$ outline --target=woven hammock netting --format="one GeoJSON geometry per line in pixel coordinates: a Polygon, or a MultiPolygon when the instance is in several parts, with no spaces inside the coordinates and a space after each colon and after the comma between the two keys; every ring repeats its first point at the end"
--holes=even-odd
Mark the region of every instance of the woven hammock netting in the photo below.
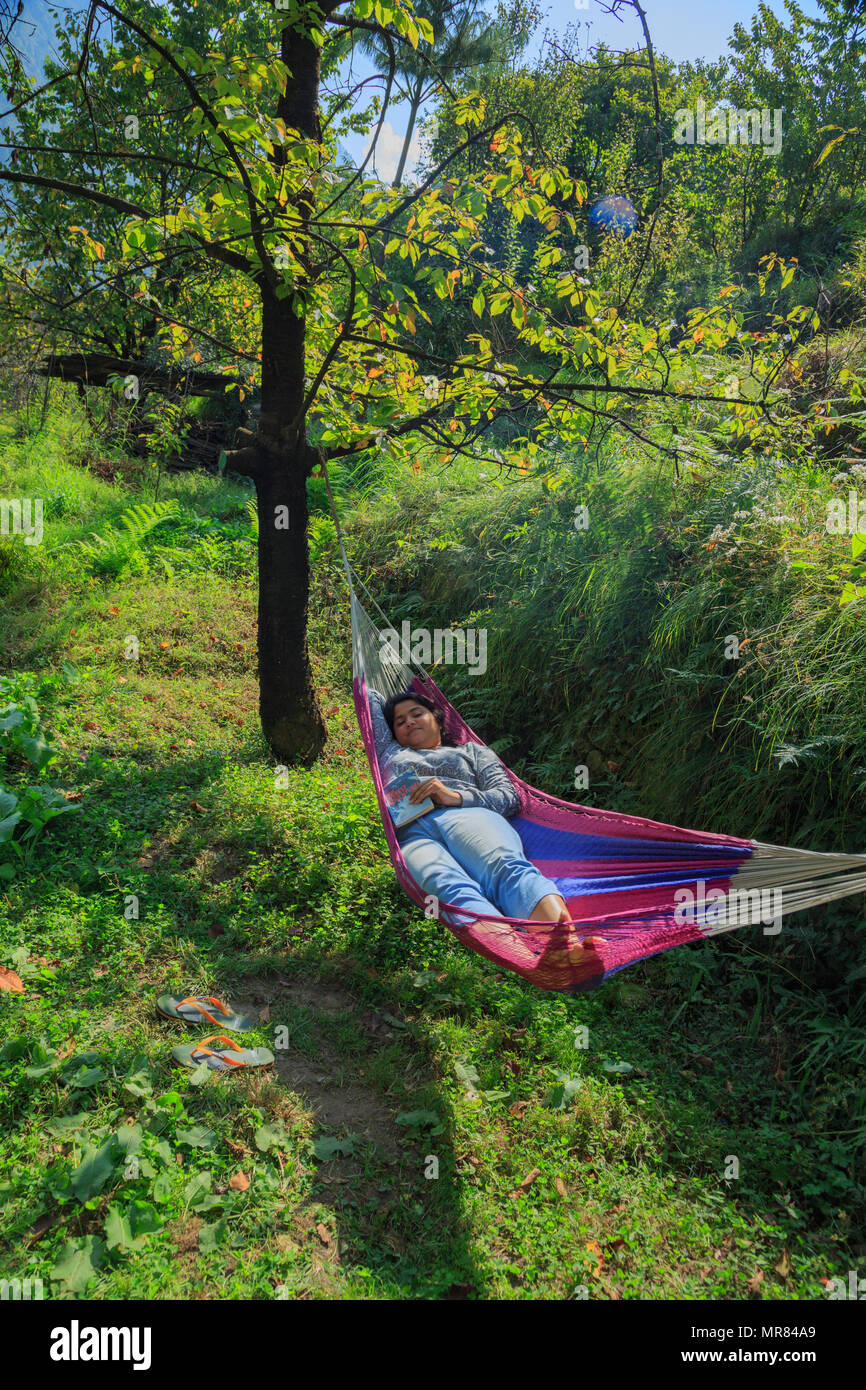
{"type": "MultiPolygon", "coordinates": [[[[509,820],[521,838],[526,855],[546,877],[555,880],[573,921],[555,925],[506,918],[493,922],[446,903],[438,903],[438,918],[464,945],[545,990],[572,993],[593,989],[621,969],[674,947],[758,923],[777,933],[779,917],[866,890],[866,855],[814,852],[675,826],[635,816],[568,803],[537,790],[507,770],[520,796],[520,811],[509,820]],[[606,940],[587,948],[580,943],[589,936],[606,940]]],[[[422,908],[430,905],[404,862],[388,808],[374,742],[368,690],[386,697],[411,688],[430,697],[444,711],[447,733],[455,744],[479,740],[429,676],[396,659],[394,647],[380,636],[391,628],[386,617],[378,628],[359,602],[354,585],[368,592],[346,562],[351,596],[355,706],[397,879],[409,897],[422,908]]]]}

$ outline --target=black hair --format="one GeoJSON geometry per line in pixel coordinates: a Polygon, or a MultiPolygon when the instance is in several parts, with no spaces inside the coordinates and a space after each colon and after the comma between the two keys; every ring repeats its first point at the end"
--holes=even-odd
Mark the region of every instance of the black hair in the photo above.
{"type": "Polygon", "coordinates": [[[416,702],[432,712],[440,730],[442,745],[451,747],[455,746],[446,732],[444,712],[435,702],[425,695],[420,695],[411,690],[407,690],[389,698],[385,703],[383,709],[384,716],[393,736],[394,732],[394,718],[396,707],[401,703],[408,701],[416,702]]]}

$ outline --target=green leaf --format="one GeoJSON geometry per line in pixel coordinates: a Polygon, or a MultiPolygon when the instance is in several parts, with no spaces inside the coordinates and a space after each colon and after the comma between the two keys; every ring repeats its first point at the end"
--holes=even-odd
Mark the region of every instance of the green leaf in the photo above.
{"type": "Polygon", "coordinates": [[[163,1222],[153,1206],[143,1201],[133,1200],[128,1203],[125,1213],[121,1213],[120,1208],[113,1204],[109,1209],[106,1218],[105,1231],[108,1248],[122,1250],[141,1250],[146,1244],[146,1236],[162,1229],[163,1222]]]}
{"type": "Polygon", "coordinates": [[[421,1109],[408,1112],[403,1112],[397,1116],[397,1123],[402,1125],[424,1127],[438,1125],[440,1118],[437,1112],[421,1109]]]}
{"type": "Polygon", "coordinates": [[[470,1092],[475,1092],[480,1079],[477,1069],[465,1059],[460,1059],[455,1064],[455,1072],[458,1078],[470,1092]]]}
{"type": "Polygon", "coordinates": [[[57,1138],[63,1138],[72,1133],[83,1128],[90,1116],[88,1112],[79,1112],[69,1116],[56,1118],[47,1122],[44,1127],[47,1133],[57,1138]]]}
{"type": "Polygon", "coordinates": [[[183,1190],[183,1196],[185,1204],[194,1208],[210,1192],[212,1185],[212,1173],[208,1169],[194,1174],[192,1178],[188,1181],[183,1190]]]}
{"type": "Polygon", "coordinates": [[[278,1129],[270,1125],[264,1124],[257,1129],[254,1137],[254,1141],[260,1152],[266,1152],[271,1148],[279,1144],[282,1137],[278,1129]]]}
{"type": "Polygon", "coordinates": [[[312,1151],[317,1158],[325,1162],[338,1154],[342,1156],[351,1156],[354,1152],[355,1147],[354,1138],[350,1136],[345,1138],[325,1137],[315,1140],[312,1145],[312,1151]]]}
{"type": "Polygon", "coordinates": [[[558,1111],[565,1110],[573,1098],[580,1090],[582,1085],[580,1078],[569,1077],[563,1073],[559,1073],[557,1083],[547,1092],[542,1101],[543,1105],[558,1111]]]}
{"type": "Polygon", "coordinates": [[[122,1089],[126,1091],[133,1096],[142,1098],[152,1093],[152,1080],[153,1074],[146,1056],[142,1054],[135,1058],[128,1074],[122,1083],[122,1089]]]}
{"type": "Polygon", "coordinates": [[[112,1176],[114,1172],[119,1150],[116,1137],[112,1135],[99,1149],[90,1151],[87,1156],[71,1175],[71,1186],[76,1197],[83,1204],[101,1191],[112,1176]]]}
{"type": "Polygon", "coordinates": [[[603,1070],[608,1074],[621,1075],[626,1075],[632,1073],[634,1069],[633,1065],[626,1062],[612,1062],[607,1061],[603,1062],[603,1070]]]}
{"type": "Polygon", "coordinates": [[[142,1126],[138,1124],[120,1126],[116,1133],[117,1142],[124,1154],[129,1155],[136,1153],[140,1147],[144,1136],[142,1126]]]}
{"type": "Polygon", "coordinates": [[[215,1132],[201,1125],[197,1125],[188,1129],[178,1130],[176,1136],[178,1143],[194,1148],[213,1149],[217,1142],[217,1136],[215,1132]]]}
{"type": "Polygon", "coordinates": [[[90,1089],[106,1079],[107,1072],[99,1067],[86,1067],[76,1072],[70,1082],[71,1087],[77,1089],[90,1089]]]}
{"type": "Polygon", "coordinates": [[[82,1294],[96,1277],[96,1272],[102,1261],[105,1245],[100,1237],[92,1235],[76,1237],[66,1243],[51,1271],[50,1278],[63,1283],[70,1292],[82,1294]]]}
{"type": "Polygon", "coordinates": [[[199,1230],[198,1243],[200,1253],[207,1254],[216,1250],[219,1245],[226,1241],[228,1233],[227,1219],[223,1218],[212,1224],[204,1226],[199,1230]]]}

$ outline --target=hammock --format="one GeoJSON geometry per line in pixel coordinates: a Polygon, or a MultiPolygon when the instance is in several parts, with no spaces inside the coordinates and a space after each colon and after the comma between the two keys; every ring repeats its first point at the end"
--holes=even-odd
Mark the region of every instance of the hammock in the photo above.
{"type": "MultiPolygon", "coordinates": [[[[504,917],[495,923],[454,905],[439,901],[434,914],[467,947],[543,990],[576,993],[594,989],[618,971],[669,949],[750,924],[763,923],[775,935],[779,917],[866,890],[866,855],[810,852],[716,833],[688,829],[631,815],[572,804],[537,790],[506,768],[520,798],[520,812],[508,819],[521,838],[526,855],[546,877],[556,882],[572,921],[554,925],[504,917]],[[586,936],[606,938],[590,949],[580,944],[586,936]]],[[[385,697],[411,689],[432,699],[444,712],[446,732],[456,746],[468,741],[482,743],[422,667],[396,659],[393,642],[383,641],[382,631],[394,631],[348,563],[325,465],[324,470],[350,592],[352,628],[354,702],[396,877],[410,899],[429,913],[432,905],[406,866],[388,808],[374,742],[369,690],[385,697]],[[356,582],[384,620],[381,632],[365,611],[355,592],[356,582]]]]}

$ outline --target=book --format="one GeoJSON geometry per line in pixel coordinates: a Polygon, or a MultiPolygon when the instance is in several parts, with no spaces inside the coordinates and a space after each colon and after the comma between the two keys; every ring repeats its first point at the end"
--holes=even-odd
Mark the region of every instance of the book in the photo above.
{"type": "Polygon", "coordinates": [[[434,803],[429,797],[417,803],[410,802],[409,795],[413,787],[422,779],[412,772],[407,772],[400,776],[399,780],[391,784],[385,791],[390,813],[397,829],[405,826],[434,808],[434,803]]]}

